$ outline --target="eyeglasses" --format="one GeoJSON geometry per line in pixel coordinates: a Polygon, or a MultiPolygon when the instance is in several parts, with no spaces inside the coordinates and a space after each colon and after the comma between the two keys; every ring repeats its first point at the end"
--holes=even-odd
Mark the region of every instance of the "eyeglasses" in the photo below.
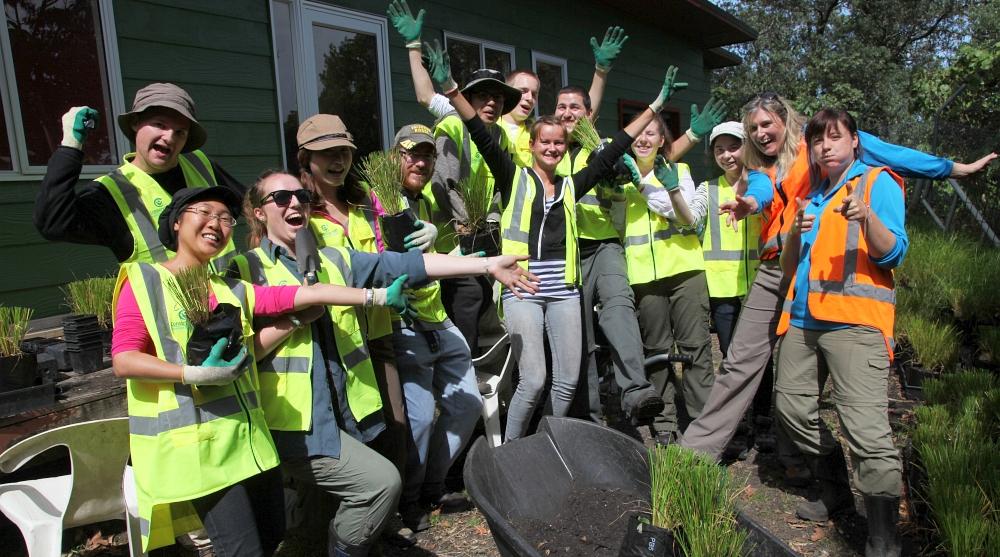
{"type": "Polygon", "coordinates": [[[288,207],[293,196],[303,205],[308,205],[315,202],[315,197],[311,191],[304,189],[296,190],[276,190],[264,196],[261,200],[260,205],[262,206],[272,200],[278,207],[288,207]]]}
{"type": "Polygon", "coordinates": [[[205,220],[218,220],[221,226],[228,228],[233,228],[237,222],[236,218],[227,213],[215,214],[201,207],[191,207],[182,211],[196,214],[200,216],[205,220]]]}
{"type": "Polygon", "coordinates": [[[412,164],[419,161],[430,162],[436,160],[437,156],[436,152],[430,153],[416,153],[406,150],[400,150],[401,155],[408,164],[412,164]]]}

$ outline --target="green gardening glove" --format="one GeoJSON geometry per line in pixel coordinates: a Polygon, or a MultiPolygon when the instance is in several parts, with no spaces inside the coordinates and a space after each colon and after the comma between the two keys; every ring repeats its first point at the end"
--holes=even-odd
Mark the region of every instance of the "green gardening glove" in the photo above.
{"type": "Polygon", "coordinates": [[[723,121],[725,111],[722,102],[712,97],[704,106],[703,110],[699,113],[696,103],[691,105],[691,120],[690,129],[693,134],[699,139],[711,133],[712,129],[723,121]]]}
{"type": "Polygon", "coordinates": [[[432,46],[428,43],[424,43],[426,55],[428,71],[431,77],[440,87],[442,91],[447,92],[457,88],[457,85],[451,77],[450,61],[447,53],[442,47],[439,40],[435,39],[435,45],[432,46]]]}
{"type": "Polygon", "coordinates": [[[599,45],[595,37],[590,37],[590,44],[594,54],[595,62],[595,68],[599,71],[605,73],[610,71],[613,63],[619,54],[624,43],[629,37],[624,35],[624,31],[621,27],[613,26],[607,29],[602,41],[599,45]]]}
{"type": "Polygon", "coordinates": [[[655,112],[660,112],[674,92],[688,86],[688,82],[675,82],[676,76],[678,69],[672,65],[668,67],[661,90],[658,96],[648,107],[655,112]]]}
{"type": "Polygon", "coordinates": [[[630,180],[638,189],[640,186],[642,178],[642,174],[639,169],[635,160],[630,154],[626,154],[622,156],[622,160],[629,173],[630,180]]]}
{"type": "Polygon", "coordinates": [[[242,345],[240,352],[233,358],[227,361],[223,358],[228,342],[228,338],[219,338],[213,346],[207,358],[199,366],[183,365],[181,375],[181,382],[185,384],[202,385],[225,385],[234,381],[246,371],[247,347],[242,345]]]}
{"type": "Polygon", "coordinates": [[[679,186],[679,172],[678,165],[674,163],[668,163],[666,159],[661,155],[657,155],[654,164],[654,175],[664,188],[669,192],[676,190],[679,186]]]}
{"type": "Polygon", "coordinates": [[[96,128],[99,112],[93,108],[82,106],[80,107],[71,107],[62,117],[63,136],[61,145],[73,148],[79,150],[83,150],[83,145],[90,130],[96,128]]]}
{"type": "Polygon", "coordinates": [[[394,27],[405,40],[407,48],[419,48],[421,45],[421,33],[423,20],[426,13],[424,9],[420,9],[415,19],[405,0],[393,0],[388,7],[387,14],[394,27]]]}

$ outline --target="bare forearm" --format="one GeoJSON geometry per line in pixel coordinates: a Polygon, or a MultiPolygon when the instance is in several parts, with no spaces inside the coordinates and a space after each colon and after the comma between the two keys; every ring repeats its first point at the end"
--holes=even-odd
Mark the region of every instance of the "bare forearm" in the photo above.
{"type": "Polygon", "coordinates": [[[260,361],[266,357],[295,331],[296,327],[287,317],[283,317],[274,323],[255,331],[254,339],[255,353],[256,360],[260,361]]]}
{"type": "Polygon", "coordinates": [[[695,219],[684,197],[680,187],[668,192],[674,211],[675,220],[685,226],[689,226],[695,223],[695,219]]]}
{"type": "Polygon", "coordinates": [[[315,284],[301,287],[296,291],[293,308],[297,311],[311,306],[320,305],[353,306],[360,306],[365,304],[365,294],[364,289],[324,284],[315,284]]]}
{"type": "Polygon", "coordinates": [[[600,108],[606,86],[608,72],[604,72],[595,69],[592,80],[591,86],[589,92],[591,103],[592,112],[590,116],[591,121],[596,121],[600,108]]]}
{"type": "Polygon", "coordinates": [[[482,275],[488,274],[488,269],[494,258],[464,257],[459,257],[442,254],[423,254],[425,267],[428,277],[432,280],[482,275]]]}
{"type": "Polygon", "coordinates": [[[623,129],[631,138],[636,138],[654,118],[656,114],[652,109],[648,108],[644,111],[623,129]]]}
{"type": "Polygon", "coordinates": [[[869,214],[867,225],[862,225],[866,240],[868,244],[869,256],[876,259],[882,258],[892,251],[895,246],[897,240],[895,235],[885,226],[874,212],[869,214]]]}
{"type": "Polygon", "coordinates": [[[114,373],[117,377],[139,379],[157,382],[180,382],[182,378],[182,366],[168,362],[150,354],[135,350],[123,352],[114,355],[112,361],[114,373]]]}
{"type": "Polygon", "coordinates": [[[682,134],[679,138],[675,139],[671,145],[669,156],[670,162],[676,162],[682,159],[697,143],[691,141],[687,134],[682,134]]]}
{"type": "Polygon", "coordinates": [[[461,92],[461,91],[457,89],[445,93],[463,121],[465,121],[478,116],[475,110],[461,92]]]}
{"type": "Polygon", "coordinates": [[[409,64],[415,92],[418,102],[425,107],[429,106],[434,95],[434,87],[429,74],[423,64],[422,59],[422,52],[420,48],[412,48],[408,50],[409,64]]]}

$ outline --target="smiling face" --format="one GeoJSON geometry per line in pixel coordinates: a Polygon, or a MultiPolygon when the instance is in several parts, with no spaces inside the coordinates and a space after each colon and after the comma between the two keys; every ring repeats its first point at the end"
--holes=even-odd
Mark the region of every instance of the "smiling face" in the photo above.
{"type": "Polygon", "coordinates": [[[224,226],[220,219],[232,218],[232,214],[226,205],[219,201],[205,200],[192,203],[183,210],[174,225],[174,229],[177,233],[178,247],[178,254],[182,251],[191,254],[201,262],[205,263],[222,251],[227,244],[232,233],[232,227],[224,226]]]}
{"type": "Polygon", "coordinates": [[[722,134],[718,136],[712,144],[712,150],[715,161],[728,177],[733,177],[742,173],[743,167],[742,161],[743,147],[743,142],[739,138],[729,135],[722,134]]]}
{"type": "Polygon", "coordinates": [[[784,144],[786,133],[785,125],[782,119],[774,113],[759,107],[753,113],[750,118],[749,135],[750,139],[759,150],[767,157],[777,157],[784,144]]]}
{"type": "Polygon", "coordinates": [[[632,150],[638,160],[650,160],[660,153],[665,141],[664,135],[659,124],[654,120],[647,125],[634,141],[632,145],[632,150]]]}
{"type": "Polygon", "coordinates": [[[315,185],[321,188],[334,188],[342,186],[350,170],[353,160],[354,149],[346,146],[330,147],[324,150],[310,152],[309,173],[315,181],[315,185]]]}
{"type": "Polygon", "coordinates": [[[535,107],[540,89],[540,83],[538,79],[529,74],[523,73],[518,73],[507,83],[521,92],[521,98],[518,104],[509,114],[512,119],[516,122],[522,122],[531,114],[535,107]]]}
{"type": "Polygon", "coordinates": [[[480,89],[469,94],[468,101],[484,124],[491,124],[496,122],[502,115],[504,111],[504,97],[502,92],[498,90],[484,89],[480,89]]]}
{"type": "Polygon", "coordinates": [[[856,134],[852,134],[840,121],[832,121],[827,126],[823,134],[818,134],[812,137],[810,145],[812,161],[831,175],[837,175],[854,162],[856,149],[858,145],[858,138],[856,134]]]}
{"type": "Polygon", "coordinates": [[[535,138],[531,141],[530,146],[536,166],[540,169],[547,171],[553,171],[565,154],[567,147],[567,133],[564,127],[559,125],[542,124],[538,129],[535,138]]]}
{"type": "Polygon", "coordinates": [[[583,96],[577,93],[563,93],[557,96],[557,103],[554,115],[560,119],[568,134],[571,134],[578,120],[585,117],[590,117],[591,111],[586,108],[585,102],[583,96]]]}
{"type": "Polygon", "coordinates": [[[253,217],[265,225],[267,237],[272,241],[283,246],[293,245],[297,232],[308,224],[311,208],[308,203],[304,204],[296,197],[292,195],[287,205],[283,206],[276,202],[272,193],[279,191],[296,191],[304,189],[300,181],[291,175],[280,173],[276,173],[264,179],[262,183],[258,186],[260,197],[264,202],[253,210],[253,217]]]}
{"type": "Polygon", "coordinates": [[[415,194],[420,193],[430,180],[434,170],[436,157],[436,150],[434,144],[421,143],[408,150],[402,150],[401,162],[403,173],[403,187],[408,191],[415,194]]]}
{"type": "Polygon", "coordinates": [[[141,113],[139,118],[133,126],[135,132],[136,156],[133,163],[147,174],[155,174],[165,172],[175,167],[178,163],[178,158],[186,143],[191,122],[176,111],[161,107],[153,107],[141,113]]]}

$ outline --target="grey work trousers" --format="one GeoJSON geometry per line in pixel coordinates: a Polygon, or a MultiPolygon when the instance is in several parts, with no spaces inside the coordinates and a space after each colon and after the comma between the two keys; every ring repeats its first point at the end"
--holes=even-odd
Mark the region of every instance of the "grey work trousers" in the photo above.
{"type": "Polygon", "coordinates": [[[706,454],[718,460],[734,435],[738,425],[754,398],[778,337],[776,329],[787,286],[782,280],[782,274],[778,264],[776,260],[762,262],[740,313],[734,334],[714,384],[700,415],[685,429],[681,445],[706,454]]]}
{"type": "Polygon", "coordinates": [[[654,392],[654,387],[647,378],[643,363],[643,346],[636,309],[635,297],[628,281],[624,249],[618,242],[601,243],[594,252],[581,260],[583,286],[583,318],[586,326],[587,346],[583,359],[580,379],[574,401],[574,415],[589,418],[599,424],[602,412],[599,395],[599,377],[594,355],[596,348],[594,320],[592,309],[599,303],[596,320],[610,348],[611,359],[616,381],[621,391],[621,408],[628,413],[649,393],[654,392]]]}
{"type": "Polygon", "coordinates": [[[834,330],[810,330],[791,326],[779,343],[775,401],[775,413],[780,424],[801,452],[808,455],[823,457],[835,449],[837,442],[819,415],[819,399],[828,375],[833,381],[832,399],[850,451],[855,486],[865,495],[900,497],[902,480],[900,458],[893,441],[888,415],[888,392],[889,355],[882,333],[876,329],[860,326],[834,330]]]}
{"type": "MultiPolygon", "coordinates": [[[[700,415],[714,381],[709,324],[709,301],[705,271],[690,271],[644,284],[633,285],[639,312],[639,319],[646,356],[673,352],[676,343],[678,353],[690,356],[694,363],[683,372],[682,393],[687,415],[691,420],[700,415]]],[[[650,378],[653,385],[661,394],[665,409],[654,419],[653,428],[656,432],[679,432],[677,408],[675,402],[676,390],[672,365],[651,371],[650,378]]]]}

